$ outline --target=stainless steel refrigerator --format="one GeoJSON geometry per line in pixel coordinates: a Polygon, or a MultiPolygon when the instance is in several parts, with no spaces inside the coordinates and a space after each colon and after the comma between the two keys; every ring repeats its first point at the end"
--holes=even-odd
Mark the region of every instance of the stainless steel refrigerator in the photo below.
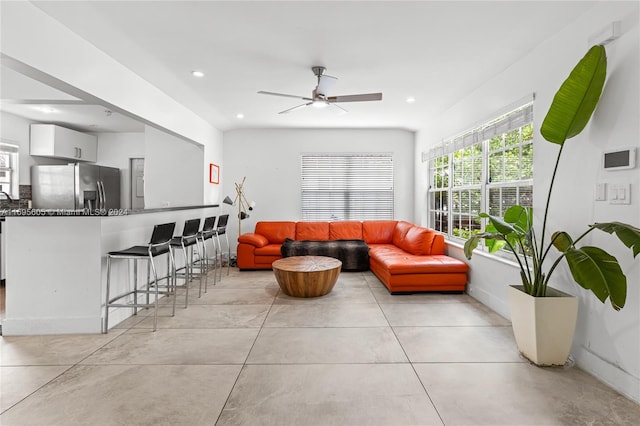
{"type": "Polygon", "coordinates": [[[106,167],[83,163],[71,163],[67,165],[39,165],[31,167],[31,179],[33,208],[48,209],[62,209],[79,210],[83,209],[96,210],[120,209],[120,170],[116,168],[106,167]]]}

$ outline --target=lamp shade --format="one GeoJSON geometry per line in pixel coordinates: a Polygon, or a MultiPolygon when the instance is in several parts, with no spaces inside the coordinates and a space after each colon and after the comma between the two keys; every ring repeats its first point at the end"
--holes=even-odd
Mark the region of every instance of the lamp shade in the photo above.
{"type": "Polygon", "coordinates": [[[231,200],[229,196],[226,196],[223,201],[223,203],[230,205],[233,205],[233,201],[231,200]]]}
{"type": "Polygon", "coordinates": [[[253,210],[256,204],[255,201],[251,201],[248,206],[249,211],[250,210],[253,210]]]}
{"type": "Polygon", "coordinates": [[[244,212],[240,212],[239,215],[240,220],[243,220],[250,217],[250,215],[244,212]]]}

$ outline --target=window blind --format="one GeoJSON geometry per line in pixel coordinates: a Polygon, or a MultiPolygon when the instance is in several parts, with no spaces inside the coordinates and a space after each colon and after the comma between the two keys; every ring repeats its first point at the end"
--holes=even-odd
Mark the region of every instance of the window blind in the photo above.
{"type": "Polygon", "coordinates": [[[530,102],[491,121],[459,135],[444,141],[430,150],[427,159],[423,154],[423,161],[436,158],[462,149],[491,138],[495,136],[503,134],[519,128],[533,120],[533,101],[530,102]]]}
{"type": "Polygon", "coordinates": [[[391,154],[302,154],[301,159],[301,212],[303,220],[380,220],[393,218],[393,163],[391,154]]]}

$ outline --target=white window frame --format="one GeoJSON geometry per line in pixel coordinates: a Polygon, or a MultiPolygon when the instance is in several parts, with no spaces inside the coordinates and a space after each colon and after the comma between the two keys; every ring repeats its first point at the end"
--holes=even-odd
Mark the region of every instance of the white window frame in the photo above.
{"type": "Polygon", "coordinates": [[[393,154],[389,153],[302,153],[301,158],[301,217],[303,221],[360,220],[392,220],[394,213],[393,154]],[[353,168],[349,165],[354,161],[353,168]]]}
{"type": "MultiPolygon", "coordinates": [[[[5,183],[0,183],[2,186],[2,190],[10,195],[13,200],[19,200],[19,145],[5,139],[0,139],[0,153],[9,157],[9,164],[4,167],[0,167],[0,171],[8,173],[7,182],[5,183]]],[[[3,194],[0,198],[1,200],[6,198],[3,194]]]]}
{"type": "MultiPolygon", "coordinates": [[[[520,188],[528,188],[527,194],[533,194],[533,172],[526,178],[522,178],[522,161],[519,165],[519,179],[506,182],[490,182],[489,175],[489,155],[499,150],[490,151],[490,141],[494,136],[506,134],[516,129],[520,129],[533,125],[533,94],[531,97],[518,103],[518,107],[508,109],[506,113],[496,114],[494,119],[488,121],[462,134],[444,141],[423,155],[423,161],[428,161],[427,169],[429,186],[427,194],[427,218],[429,226],[445,234],[446,238],[461,243],[465,241],[472,230],[461,231],[454,227],[454,217],[457,213],[453,208],[454,200],[453,193],[460,191],[480,191],[481,200],[477,208],[471,209],[468,214],[476,218],[480,211],[489,212],[489,197],[491,189],[516,187],[517,200],[520,200],[520,188]],[[467,180],[456,186],[454,157],[455,153],[479,143],[481,144],[482,171],[480,183],[467,180]],[[448,158],[449,172],[448,186],[444,188],[434,188],[434,169],[437,159],[442,157],[448,158]],[[446,191],[448,204],[438,210],[433,209],[436,194],[440,194],[446,191]],[[443,214],[447,215],[446,227],[440,226],[443,214]]],[[[532,145],[532,138],[523,142],[520,134],[519,143],[510,147],[518,147],[522,156],[522,146],[532,145]]],[[[478,231],[484,231],[485,221],[476,222],[478,231]]]]}

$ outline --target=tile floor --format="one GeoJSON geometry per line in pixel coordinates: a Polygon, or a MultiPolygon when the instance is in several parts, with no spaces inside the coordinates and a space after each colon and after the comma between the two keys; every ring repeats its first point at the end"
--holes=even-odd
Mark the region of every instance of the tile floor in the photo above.
{"type": "Polygon", "coordinates": [[[508,321],[465,295],[430,294],[391,296],[372,273],[343,273],[331,294],[317,299],[293,299],[280,292],[271,271],[233,272],[215,287],[172,317],[162,308],[158,332],[152,332],[150,319],[141,314],[122,323],[106,335],[7,337],[0,339],[2,391],[0,425],[109,425],[113,424],[188,425],[628,425],[638,425],[640,406],[620,395],[577,368],[535,368],[518,355],[508,321]]]}

